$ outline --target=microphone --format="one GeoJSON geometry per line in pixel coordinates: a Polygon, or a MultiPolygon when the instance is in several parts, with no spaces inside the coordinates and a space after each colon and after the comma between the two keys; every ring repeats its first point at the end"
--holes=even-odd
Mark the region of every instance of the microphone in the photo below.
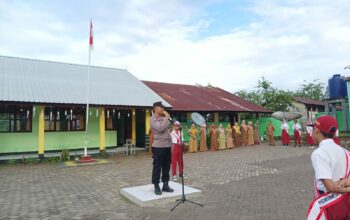
{"type": "Polygon", "coordinates": [[[174,121],[170,116],[168,112],[164,111],[163,112],[163,116],[164,118],[166,114],[169,115],[169,118],[168,118],[170,122],[174,122],[174,121]]]}

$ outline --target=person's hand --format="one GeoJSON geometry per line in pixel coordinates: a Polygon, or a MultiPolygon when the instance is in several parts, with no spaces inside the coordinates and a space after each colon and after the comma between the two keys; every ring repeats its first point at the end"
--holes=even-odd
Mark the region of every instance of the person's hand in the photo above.
{"type": "Polygon", "coordinates": [[[168,112],[167,111],[163,111],[164,117],[169,118],[170,118],[170,116],[168,112]]]}
{"type": "Polygon", "coordinates": [[[337,187],[343,188],[348,187],[350,187],[350,179],[342,179],[344,180],[340,180],[335,183],[337,187]]]}

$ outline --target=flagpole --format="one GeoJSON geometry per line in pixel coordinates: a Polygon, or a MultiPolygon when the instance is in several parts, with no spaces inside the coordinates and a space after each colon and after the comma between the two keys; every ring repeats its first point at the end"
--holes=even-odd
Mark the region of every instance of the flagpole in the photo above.
{"type": "Polygon", "coordinates": [[[89,46],[89,51],[88,68],[87,81],[86,98],[87,98],[86,105],[86,121],[85,138],[85,143],[84,152],[84,156],[87,156],[88,138],[88,131],[89,113],[89,96],[90,78],[90,72],[91,54],[91,50],[89,46]]]}
{"type": "Polygon", "coordinates": [[[92,33],[92,20],[90,20],[90,32],[89,45],[89,49],[88,66],[87,82],[86,95],[86,121],[85,138],[85,143],[84,152],[84,156],[87,156],[88,138],[88,133],[89,115],[89,99],[90,81],[90,71],[91,57],[91,53],[92,39],[91,41],[92,33]]]}

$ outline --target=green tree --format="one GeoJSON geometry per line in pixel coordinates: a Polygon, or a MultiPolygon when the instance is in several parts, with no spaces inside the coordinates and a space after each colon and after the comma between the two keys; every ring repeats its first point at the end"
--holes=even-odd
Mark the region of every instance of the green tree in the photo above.
{"type": "Polygon", "coordinates": [[[259,95],[256,91],[250,91],[242,90],[235,93],[235,94],[240,97],[250,102],[260,105],[261,103],[261,101],[259,95]]]}
{"type": "Polygon", "coordinates": [[[308,82],[304,80],[304,82],[301,86],[297,91],[292,94],[295,96],[311,99],[318,100],[323,100],[327,98],[326,88],[324,83],[319,82],[318,78],[312,81],[314,82],[308,82]]]}
{"type": "Polygon", "coordinates": [[[279,89],[273,87],[271,82],[262,77],[262,79],[258,81],[258,83],[255,89],[251,91],[242,90],[236,93],[235,94],[247,100],[256,104],[264,107],[272,111],[288,111],[288,109],[292,104],[292,93],[288,91],[279,90],[279,89]]]}

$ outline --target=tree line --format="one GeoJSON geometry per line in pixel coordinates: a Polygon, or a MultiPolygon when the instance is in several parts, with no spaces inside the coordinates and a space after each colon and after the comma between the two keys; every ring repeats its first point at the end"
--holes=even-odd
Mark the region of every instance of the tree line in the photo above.
{"type": "Polygon", "coordinates": [[[235,95],[243,98],[248,101],[264,107],[272,111],[288,111],[288,108],[292,106],[292,97],[294,96],[316,100],[321,101],[327,99],[327,93],[325,84],[316,79],[311,82],[304,81],[297,90],[293,91],[287,91],[279,89],[273,86],[272,83],[263,77],[258,81],[257,86],[252,90],[242,90],[235,93],[235,95]]]}

